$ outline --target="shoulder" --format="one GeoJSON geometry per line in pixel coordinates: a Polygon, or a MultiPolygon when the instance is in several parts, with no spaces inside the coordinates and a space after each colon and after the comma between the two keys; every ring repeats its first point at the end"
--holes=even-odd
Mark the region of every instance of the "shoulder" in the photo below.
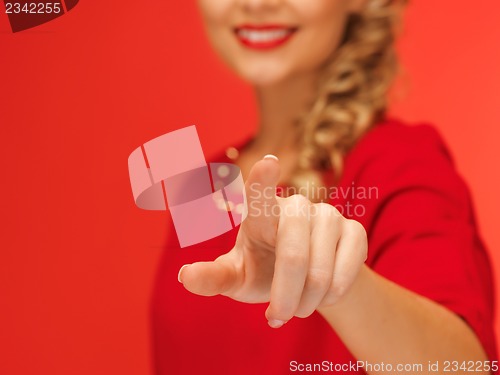
{"type": "Polygon", "coordinates": [[[439,162],[443,163],[449,167],[453,167],[453,161],[450,153],[443,139],[434,126],[426,123],[414,124],[407,124],[397,120],[388,120],[379,124],[367,133],[347,156],[345,163],[345,173],[350,174],[358,174],[362,172],[369,172],[365,168],[381,168],[376,172],[382,174],[402,172],[401,167],[410,166],[416,167],[422,164],[439,162]]]}
{"type": "Polygon", "coordinates": [[[407,217],[410,210],[415,218],[419,212],[421,217],[436,215],[459,217],[468,220],[472,214],[469,190],[466,184],[456,169],[451,155],[442,137],[433,125],[427,124],[410,125],[396,120],[389,120],[378,125],[363,137],[346,158],[343,175],[339,185],[340,189],[355,188],[367,191],[376,191],[376,197],[368,200],[363,196],[363,202],[346,202],[356,204],[362,204],[366,209],[366,215],[358,219],[369,228],[374,220],[391,207],[398,207],[400,213],[405,212],[407,217]]]}
{"type": "Polygon", "coordinates": [[[456,170],[453,159],[442,137],[433,125],[425,123],[410,125],[397,120],[387,120],[369,131],[358,143],[346,158],[345,163],[343,181],[361,181],[374,183],[387,187],[391,185],[395,188],[400,185],[407,186],[411,184],[429,184],[443,187],[462,183],[461,179],[456,170]]]}

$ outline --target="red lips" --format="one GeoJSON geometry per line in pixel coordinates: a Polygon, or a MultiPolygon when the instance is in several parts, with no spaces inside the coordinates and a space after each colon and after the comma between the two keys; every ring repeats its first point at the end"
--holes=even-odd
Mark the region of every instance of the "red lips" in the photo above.
{"type": "Polygon", "coordinates": [[[276,48],[284,44],[291,39],[297,30],[297,27],[292,27],[280,25],[253,25],[245,24],[247,25],[242,25],[234,29],[235,34],[239,41],[246,47],[259,50],[266,50],[276,48]]]}

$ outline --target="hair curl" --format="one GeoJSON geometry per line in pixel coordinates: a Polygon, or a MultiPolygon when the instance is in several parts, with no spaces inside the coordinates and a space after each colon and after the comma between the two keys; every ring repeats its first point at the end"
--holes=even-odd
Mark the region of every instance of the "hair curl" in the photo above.
{"type": "Polygon", "coordinates": [[[388,91],[392,83],[398,67],[395,49],[395,43],[401,12],[407,0],[369,0],[361,13],[351,15],[348,21],[344,37],[339,47],[323,67],[317,90],[316,98],[309,111],[300,122],[301,142],[297,166],[289,182],[291,186],[298,187],[322,185],[321,171],[332,169],[337,183],[342,173],[344,156],[351,149],[364,133],[382,119],[387,109],[388,91]]]}

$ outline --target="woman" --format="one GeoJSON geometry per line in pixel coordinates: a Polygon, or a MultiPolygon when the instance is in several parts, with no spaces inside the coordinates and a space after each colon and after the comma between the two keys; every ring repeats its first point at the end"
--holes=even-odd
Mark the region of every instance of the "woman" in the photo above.
{"type": "Polygon", "coordinates": [[[259,131],[251,141],[228,150],[219,160],[235,162],[242,169],[246,182],[248,216],[239,229],[181,252],[175,240],[170,238],[158,276],[153,312],[157,374],[283,374],[291,372],[326,371],[364,373],[495,372],[496,349],[492,330],[493,298],[491,274],[486,254],[477,232],[467,188],[456,172],[438,134],[429,125],[410,126],[385,118],[387,91],[396,69],[394,53],[394,30],[404,1],[392,0],[198,0],[208,34],[216,51],[237,74],[254,85],[260,112],[259,131]],[[276,186],[282,186],[283,197],[275,197],[276,186]]]}

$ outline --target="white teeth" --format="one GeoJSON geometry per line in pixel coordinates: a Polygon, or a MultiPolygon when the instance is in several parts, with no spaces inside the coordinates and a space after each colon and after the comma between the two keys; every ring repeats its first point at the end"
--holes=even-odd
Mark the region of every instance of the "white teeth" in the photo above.
{"type": "Polygon", "coordinates": [[[270,42],[282,39],[290,34],[292,31],[284,29],[278,30],[260,30],[238,29],[238,35],[243,39],[245,39],[251,42],[270,42]]]}

